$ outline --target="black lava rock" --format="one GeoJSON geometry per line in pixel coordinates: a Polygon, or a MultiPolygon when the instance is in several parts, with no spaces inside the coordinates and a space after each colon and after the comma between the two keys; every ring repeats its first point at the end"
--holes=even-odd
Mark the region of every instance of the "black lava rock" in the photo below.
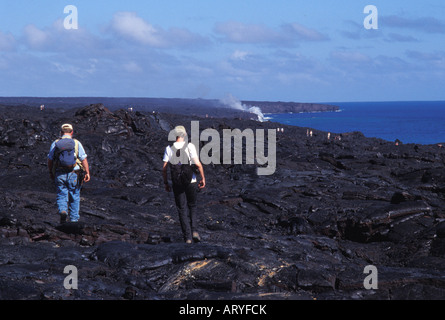
{"type": "MultiPolygon", "coordinates": [[[[180,100],[181,108],[160,107],[150,110],[109,107],[105,102],[93,101],[73,109],[48,107],[42,111],[34,106],[0,107],[0,299],[216,299],[445,299],[445,243],[444,219],[445,215],[445,149],[432,145],[395,144],[381,139],[367,138],[358,132],[333,135],[328,141],[326,133],[316,130],[311,138],[306,135],[307,129],[268,122],[259,122],[232,110],[213,111],[202,104],[195,108],[180,100]],[[184,244],[172,194],[165,192],[162,177],[162,159],[170,128],[182,124],[190,131],[193,120],[199,121],[200,133],[207,128],[216,130],[222,139],[224,129],[271,129],[276,131],[276,171],[271,175],[260,176],[255,173],[262,164],[205,164],[207,187],[198,193],[198,213],[201,244],[184,244]],[[51,142],[57,138],[60,125],[66,122],[73,123],[76,138],[85,146],[91,169],[91,181],[84,185],[81,195],[80,223],[60,224],[56,208],[54,186],[48,175],[47,156],[51,142]],[[364,289],[364,269],[368,264],[378,268],[379,290],[364,289]],[[79,289],[65,289],[65,266],[76,266],[79,276],[79,289]]],[[[200,151],[209,141],[204,139],[198,143],[200,151]]]]}

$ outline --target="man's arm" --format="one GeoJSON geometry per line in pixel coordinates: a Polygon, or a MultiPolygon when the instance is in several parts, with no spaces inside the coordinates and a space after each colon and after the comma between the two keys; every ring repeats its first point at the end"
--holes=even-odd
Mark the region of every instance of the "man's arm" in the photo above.
{"type": "Polygon", "coordinates": [[[198,158],[197,157],[192,159],[194,163],[197,167],[199,171],[201,178],[200,183],[199,181],[198,187],[201,189],[205,187],[206,185],[205,177],[204,172],[203,166],[202,165],[198,158]]]}
{"type": "Polygon", "coordinates": [[[85,159],[81,161],[81,163],[86,173],[84,178],[84,182],[86,183],[90,181],[90,174],[88,162],[86,157],[85,159]]]}
{"type": "Polygon", "coordinates": [[[163,178],[165,189],[168,192],[172,191],[171,190],[170,186],[168,182],[167,174],[168,162],[165,162],[164,160],[163,169],[163,178]]]}
{"type": "Polygon", "coordinates": [[[53,180],[54,182],[55,177],[53,173],[54,157],[55,146],[56,142],[54,141],[51,145],[50,150],[48,154],[48,167],[51,180],[53,180]]]}
{"type": "Polygon", "coordinates": [[[191,156],[192,163],[194,163],[197,167],[199,171],[201,179],[199,183],[198,184],[199,189],[203,189],[206,185],[204,170],[202,164],[199,159],[198,152],[197,154],[196,146],[191,143],[189,145],[190,158],[191,156]]]}
{"type": "Polygon", "coordinates": [[[84,182],[86,183],[90,181],[90,174],[89,165],[87,159],[87,155],[83,146],[78,140],[74,140],[78,143],[78,154],[77,156],[80,161],[82,166],[85,171],[85,175],[83,181],[84,182]]]}

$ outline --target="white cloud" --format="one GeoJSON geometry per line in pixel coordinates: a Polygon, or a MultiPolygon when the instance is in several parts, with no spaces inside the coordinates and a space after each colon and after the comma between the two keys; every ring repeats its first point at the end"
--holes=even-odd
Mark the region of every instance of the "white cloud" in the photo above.
{"type": "Polygon", "coordinates": [[[15,49],[16,45],[16,41],[13,35],[9,33],[7,34],[5,34],[0,31],[0,51],[11,51],[15,49]]]}
{"type": "Polygon", "coordinates": [[[283,26],[283,29],[289,32],[293,35],[295,35],[298,39],[308,41],[324,41],[329,39],[329,37],[319,32],[314,29],[309,28],[297,23],[293,23],[291,24],[287,24],[283,26]]]}
{"type": "Polygon", "coordinates": [[[357,51],[333,51],[331,54],[331,59],[336,62],[349,64],[353,63],[355,64],[368,63],[372,60],[371,59],[370,57],[364,54],[357,51]]]}
{"type": "Polygon", "coordinates": [[[344,24],[347,28],[347,30],[343,30],[339,32],[345,37],[349,39],[356,40],[363,39],[367,40],[380,38],[383,35],[382,28],[375,30],[375,29],[371,31],[364,28],[362,24],[355,21],[349,20],[345,20],[344,24]]]}
{"type": "Polygon", "coordinates": [[[383,26],[398,28],[415,30],[427,33],[445,34],[445,23],[442,21],[434,17],[428,17],[410,18],[393,15],[389,16],[384,16],[380,18],[383,26]]]}
{"type": "Polygon", "coordinates": [[[313,29],[309,28],[297,23],[292,23],[284,24],[278,28],[275,29],[261,24],[247,24],[235,21],[229,21],[227,22],[217,23],[214,29],[214,32],[223,36],[222,40],[233,43],[262,44],[288,46],[295,46],[300,41],[322,41],[329,40],[329,37],[313,29]]]}
{"type": "Polygon", "coordinates": [[[231,58],[233,60],[238,60],[245,61],[249,54],[248,52],[244,51],[236,50],[236,51],[232,53],[231,58]]]}
{"type": "Polygon", "coordinates": [[[159,32],[150,24],[144,21],[142,18],[138,17],[136,13],[132,12],[119,12],[114,15],[112,20],[111,25],[112,30],[116,32],[120,36],[126,39],[134,40],[134,41],[156,47],[161,47],[166,46],[165,40],[161,39],[159,32]]]}
{"type": "Polygon", "coordinates": [[[418,42],[420,41],[416,38],[410,35],[403,35],[396,33],[389,33],[386,39],[384,40],[386,41],[394,43],[395,42],[418,42]]]}
{"type": "Polygon", "coordinates": [[[445,51],[443,51],[431,53],[422,52],[414,50],[408,50],[406,53],[407,57],[411,59],[416,62],[416,65],[422,64],[425,65],[432,67],[430,68],[435,68],[436,70],[445,69],[445,51]]]}
{"type": "Polygon", "coordinates": [[[129,61],[129,62],[123,64],[123,69],[128,72],[131,73],[139,73],[143,72],[143,70],[139,65],[137,62],[133,61],[129,61]]]}
{"type": "Polygon", "coordinates": [[[46,31],[41,30],[34,25],[30,24],[31,25],[27,25],[24,29],[24,34],[25,40],[28,46],[33,49],[43,49],[47,43],[49,38],[49,36],[46,31]]]}
{"type": "Polygon", "coordinates": [[[217,23],[214,29],[215,32],[224,36],[224,40],[229,42],[240,43],[270,43],[279,42],[285,40],[282,35],[278,32],[267,27],[267,26],[259,24],[247,24],[235,21],[227,21],[229,22],[217,23]]]}
{"type": "Polygon", "coordinates": [[[53,61],[52,64],[55,69],[59,73],[65,73],[76,77],[82,79],[88,78],[88,77],[96,72],[96,66],[98,61],[94,59],[89,59],[88,61],[84,61],[80,62],[76,61],[62,61],[64,62],[53,61]]]}
{"type": "Polygon", "coordinates": [[[324,80],[319,77],[320,75],[313,74],[307,73],[285,73],[281,72],[276,75],[276,79],[285,85],[299,85],[303,83],[306,84],[311,83],[309,84],[323,85],[325,85],[324,86],[329,84],[329,82],[324,80]]]}
{"type": "Polygon", "coordinates": [[[113,33],[122,39],[155,48],[167,48],[181,46],[181,47],[196,44],[203,44],[207,43],[207,40],[199,35],[193,33],[184,28],[179,28],[175,27],[168,30],[165,30],[159,27],[156,27],[146,21],[134,12],[119,12],[114,15],[110,25],[110,28],[113,33]]]}
{"type": "Polygon", "coordinates": [[[57,19],[51,26],[43,28],[39,28],[32,24],[25,26],[23,33],[22,42],[31,50],[46,52],[56,52],[75,55],[83,54],[90,55],[98,50],[101,50],[105,48],[106,39],[94,35],[86,29],[79,27],[78,29],[68,30],[64,28],[62,19],[57,19]]]}

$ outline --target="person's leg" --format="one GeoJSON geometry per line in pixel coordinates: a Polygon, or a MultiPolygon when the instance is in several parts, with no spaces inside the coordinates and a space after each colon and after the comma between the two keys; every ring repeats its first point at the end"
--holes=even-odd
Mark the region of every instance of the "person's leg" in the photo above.
{"type": "Polygon", "coordinates": [[[193,241],[192,240],[192,234],[187,212],[187,202],[185,190],[182,188],[173,187],[173,191],[175,199],[176,206],[178,211],[181,228],[183,233],[184,241],[189,242],[193,241]]]}
{"type": "Polygon", "coordinates": [[[66,216],[68,212],[68,194],[67,179],[66,181],[67,176],[66,174],[60,173],[56,173],[55,180],[55,182],[57,193],[56,201],[59,215],[61,215],[61,222],[64,222],[66,220],[66,216]]]}
{"type": "Polygon", "coordinates": [[[70,221],[72,222],[76,222],[79,220],[80,198],[80,188],[78,185],[78,177],[76,173],[72,172],[67,175],[68,177],[68,183],[69,205],[69,209],[70,221]]]}
{"type": "Polygon", "coordinates": [[[192,233],[192,237],[194,241],[198,242],[201,240],[198,232],[197,231],[197,212],[196,208],[197,194],[197,188],[196,183],[192,183],[187,187],[186,192],[187,204],[189,211],[189,221],[192,233]]]}

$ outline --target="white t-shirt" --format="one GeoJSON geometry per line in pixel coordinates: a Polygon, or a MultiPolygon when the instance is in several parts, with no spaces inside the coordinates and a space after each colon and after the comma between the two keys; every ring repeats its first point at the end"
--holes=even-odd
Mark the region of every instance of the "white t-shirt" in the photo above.
{"type": "MultiPolygon", "coordinates": [[[[197,153],[196,148],[192,143],[188,143],[188,145],[185,150],[185,151],[187,155],[190,160],[191,164],[194,164],[193,158],[198,158],[198,154],[197,153]]],[[[169,162],[172,157],[173,153],[171,146],[167,146],[164,153],[163,161],[165,162],[169,162]]],[[[173,146],[177,149],[179,150],[180,149],[184,146],[185,142],[183,141],[181,142],[174,142],[173,146]]],[[[194,183],[198,181],[197,180],[195,173],[193,173],[192,181],[190,182],[194,183]]]]}

